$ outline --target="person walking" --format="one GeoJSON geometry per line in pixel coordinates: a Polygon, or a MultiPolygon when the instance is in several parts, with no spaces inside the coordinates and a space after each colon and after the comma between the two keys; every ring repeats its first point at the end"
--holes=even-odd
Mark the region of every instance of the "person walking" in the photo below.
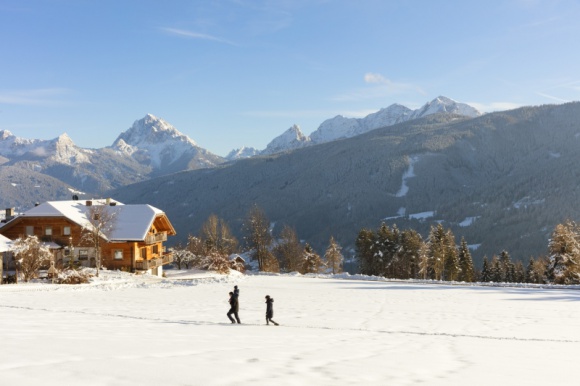
{"type": "Polygon", "coordinates": [[[278,326],[279,324],[273,320],[272,319],[274,313],[273,310],[273,305],[274,299],[272,298],[268,295],[266,295],[266,319],[266,323],[268,326],[271,321],[274,325],[278,326]]]}
{"type": "Polygon", "coordinates": [[[241,323],[238,315],[239,308],[238,299],[233,292],[229,292],[230,297],[229,300],[230,305],[230,309],[227,314],[228,318],[230,319],[231,323],[236,323],[240,324],[241,323]],[[235,321],[233,317],[232,319],[232,314],[234,315],[235,319],[235,321]]]}

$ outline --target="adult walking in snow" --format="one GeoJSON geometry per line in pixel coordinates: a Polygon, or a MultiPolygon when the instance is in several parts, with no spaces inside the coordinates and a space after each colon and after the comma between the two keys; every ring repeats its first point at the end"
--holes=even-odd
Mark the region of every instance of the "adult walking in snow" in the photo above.
{"type": "Polygon", "coordinates": [[[266,323],[268,326],[270,321],[271,322],[276,326],[280,325],[276,322],[272,320],[273,314],[274,314],[273,309],[273,301],[275,300],[268,295],[266,295],[266,319],[266,323]]]}
{"type": "Polygon", "coordinates": [[[229,292],[230,297],[229,300],[230,305],[230,309],[227,314],[228,318],[230,319],[231,323],[236,323],[240,324],[241,323],[238,315],[239,308],[238,299],[233,292],[229,292]],[[232,319],[232,314],[234,315],[235,319],[235,321],[233,317],[232,319]]]}

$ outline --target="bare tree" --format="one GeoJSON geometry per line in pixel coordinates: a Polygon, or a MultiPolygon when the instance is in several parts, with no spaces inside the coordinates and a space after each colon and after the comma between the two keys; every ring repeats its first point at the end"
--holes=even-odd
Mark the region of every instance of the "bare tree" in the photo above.
{"type": "Polygon", "coordinates": [[[260,271],[265,271],[274,272],[280,268],[277,261],[270,251],[269,247],[271,246],[272,238],[269,227],[269,222],[263,210],[256,205],[254,205],[249,213],[245,223],[246,239],[249,248],[253,249],[253,258],[258,261],[258,266],[260,271]]]}
{"type": "Polygon", "coordinates": [[[178,269],[181,270],[183,264],[187,269],[194,258],[194,254],[189,250],[185,248],[178,244],[178,245],[170,250],[173,252],[173,263],[176,264],[178,269]]]}
{"type": "Polygon", "coordinates": [[[286,225],[282,230],[280,234],[280,238],[274,251],[279,262],[281,270],[288,272],[297,272],[301,270],[303,248],[298,238],[294,229],[286,225]]]}
{"type": "Polygon", "coordinates": [[[117,219],[117,212],[111,206],[105,205],[93,205],[88,207],[87,214],[87,223],[84,224],[82,231],[82,240],[92,246],[95,251],[96,276],[98,277],[102,265],[101,254],[101,242],[107,242],[115,228],[117,219]]]}
{"type": "Polygon", "coordinates": [[[238,245],[238,241],[232,234],[229,227],[225,221],[213,213],[202,226],[202,234],[208,251],[212,250],[222,255],[227,256],[237,251],[238,245]]]}
{"type": "Polygon", "coordinates": [[[20,238],[14,241],[14,257],[17,268],[22,274],[25,282],[28,282],[29,280],[38,276],[38,272],[40,268],[51,260],[52,254],[47,246],[42,246],[37,237],[35,236],[28,236],[25,238],[20,238]]]}

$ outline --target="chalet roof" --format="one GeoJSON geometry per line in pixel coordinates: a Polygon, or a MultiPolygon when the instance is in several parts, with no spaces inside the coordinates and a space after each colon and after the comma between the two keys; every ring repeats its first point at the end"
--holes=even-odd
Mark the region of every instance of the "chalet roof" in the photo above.
{"type": "Polygon", "coordinates": [[[116,201],[109,201],[114,203],[114,206],[109,205],[103,200],[91,200],[92,205],[87,207],[86,201],[72,200],[68,201],[50,201],[39,205],[25,212],[17,218],[34,217],[64,217],[80,226],[89,227],[90,223],[88,219],[88,214],[92,206],[103,206],[109,212],[115,213],[114,228],[109,238],[109,241],[141,241],[145,239],[149,230],[157,218],[163,218],[162,224],[168,229],[163,229],[171,235],[176,233],[162,210],[146,204],[136,204],[126,205],[116,201]]]}
{"type": "Polygon", "coordinates": [[[0,253],[8,251],[12,249],[12,240],[11,240],[6,237],[2,235],[0,235],[0,253]]]}

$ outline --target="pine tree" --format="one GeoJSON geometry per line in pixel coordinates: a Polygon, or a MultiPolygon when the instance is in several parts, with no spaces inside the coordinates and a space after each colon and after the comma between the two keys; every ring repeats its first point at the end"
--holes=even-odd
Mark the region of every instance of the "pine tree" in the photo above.
{"type": "Polygon", "coordinates": [[[429,277],[431,271],[430,266],[431,261],[429,255],[429,247],[427,243],[422,243],[419,252],[419,258],[418,256],[419,261],[418,265],[419,271],[418,270],[419,277],[425,280],[433,277],[429,277]]]}
{"type": "Polygon", "coordinates": [[[365,275],[376,275],[375,269],[374,258],[374,252],[373,252],[375,236],[374,232],[368,229],[364,228],[360,230],[356,240],[356,254],[355,256],[358,262],[359,266],[360,272],[365,275]]]}
{"type": "Polygon", "coordinates": [[[432,225],[430,231],[428,240],[429,250],[429,257],[431,261],[431,266],[433,270],[435,280],[443,280],[445,265],[446,252],[445,248],[446,234],[443,226],[439,223],[436,227],[432,225]]]}
{"type": "Polygon", "coordinates": [[[402,279],[414,278],[418,278],[420,269],[420,253],[421,249],[424,244],[422,237],[417,231],[410,229],[412,230],[406,230],[401,233],[400,252],[399,251],[400,260],[398,277],[402,279]]]}
{"type": "Polygon", "coordinates": [[[459,259],[458,258],[457,249],[455,245],[455,239],[453,233],[449,229],[445,235],[445,272],[444,276],[446,280],[451,281],[456,280],[458,275],[460,271],[459,259]]]}
{"type": "Polygon", "coordinates": [[[328,247],[326,250],[324,257],[327,263],[333,274],[342,272],[342,265],[344,258],[341,252],[341,248],[339,244],[335,240],[333,236],[331,236],[328,247]]]}
{"type": "Polygon", "coordinates": [[[568,221],[564,224],[558,224],[553,232],[549,243],[550,263],[548,271],[551,279],[558,284],[575,284],[580,283],[580,246],[578,230],[578,226],[572,221],[568,221]]]}
{"type": "Polygon", "coordinates": [[[303,264],[301,274],[313,273],[320,273],[325,265],[320,257],[312,248],[307,242],[304,249],[303,258],[303,264]]]}
{"type": "Polygon", "coordinates": [[[459,252],[459,261],[460,269],[459,280],[466,282],[473,282],[475,279],[475,275],[472,257],[467,244],[463,236],[460,243],[459,252]]]}
{"type": "Polygon", "coordinates": [[[498,272],[498,276],[499,282],[510,282],[514,279],[510,277],[510,273],[511,257],[507,251],[503,250],[500,254],[499,259],[498,272]]]}
{"type": "Polygon", "coordinates": [[[487,282],[491,281],[491,275],[489,262],[487,256],[484,256],[483,261],[481,274],[480,281],[483,282],[487,282]]]}
{"type": "Polygon", "coordinates": [[[525,273],[525,282],[530,283],[537,283],[537,280],[535,274],[534,265],[535,267],[535,262],[533,257],[530,257],[525,273]]]}
{"type": "Polygon", "coordinates": [[[490,264],[490,281],[498,283],[502,281],[501,266],[500,261],[497,255],[493,255],[490,264]]]}
{"type": "Polygon", "coordinates": [[[517,283],[523,283],[525,282],[526,274],[526,270],[522,262],[518,260],[515,264],[514,275],[514,282],[517,283]]]}

